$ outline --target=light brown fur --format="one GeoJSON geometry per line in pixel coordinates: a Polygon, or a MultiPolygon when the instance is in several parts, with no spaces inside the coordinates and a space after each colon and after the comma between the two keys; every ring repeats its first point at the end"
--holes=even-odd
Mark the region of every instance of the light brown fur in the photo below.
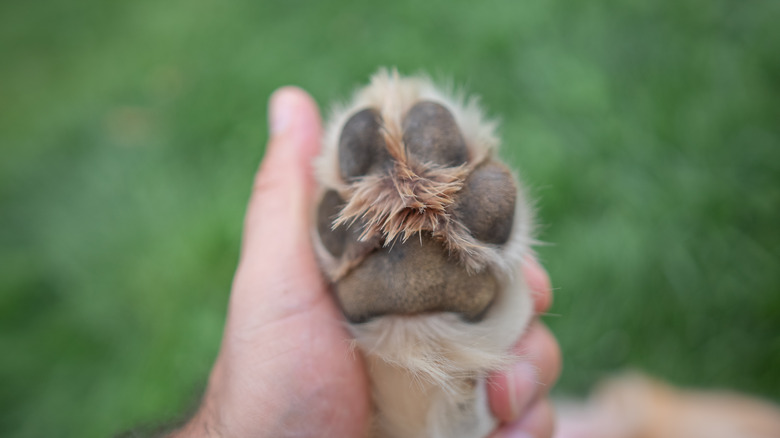
{"type": "Polygon", "coordinates": [[[732,392],[718,391],[683,390],[636,373],[630,373],[615,377],[601,384],[587,403],[559,401],[560,422],[556,438],[780,438],[780,408],[768,402],[732,392]]]}

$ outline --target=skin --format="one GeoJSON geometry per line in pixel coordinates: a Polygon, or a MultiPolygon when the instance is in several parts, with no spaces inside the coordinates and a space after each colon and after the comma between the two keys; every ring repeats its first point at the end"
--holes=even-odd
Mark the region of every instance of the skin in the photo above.
{"type": "MultiPolygon", "coordinates": [[[[264,159],[256,176],[246,215],[240,262],[233,282],[226,325],[219,355],[211,372],[207,391],[196,414],[186,425],[168,436],[175,437],[364,437],[370,416],[370,400],[367,374],[360,356],[350,351],[343,319],[335,305],[319,272],[309,237],[309,216],[315,185],[310,162],[320,152],[321,122],[316,103],[302,90],[287,86],[274,93],[270,102],[271,136],[264,159]]],[[[503,374],[490,376],[489,395],[491,409],[502,424],[491,437],[523,437],[550,438],[553,432],[553,413],[547,393],[559,374],[561,360],[557,342],[544,325],[536,319],[514,349],[528,360],[503,374]]],[[[551,289],[548,275],[534,259],[528,258],[523,265],[524,273],[533,291],[537,313],[544,313],[551,305],[551,289]]]]}

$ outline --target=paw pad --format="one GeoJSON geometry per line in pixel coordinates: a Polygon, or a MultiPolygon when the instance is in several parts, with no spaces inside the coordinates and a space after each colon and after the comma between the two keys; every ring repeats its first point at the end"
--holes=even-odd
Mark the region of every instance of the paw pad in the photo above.
{"type": "Polygon", "coordinates": [[[381,117],[377,111],[372,109],[365,109],[351,116],[344,126],[340,136],[338,152],[340,172],[343,179],[347,181],[372,173],[383,171],[383,166],[390,165],[390,157],[386,147],[385,141],[380,131],[381,127],[381,117]]]}
{"type": "Polygon", "coordinates": [[[409,110],[403,120],[403,140],[408,154],[414,157],[418,162],[439,164],[445,166],[456,166],[466,163],[468,156],[466,145],[460,130],[452,114],[441,104],[423,101],[416,104],[409,110]]]}

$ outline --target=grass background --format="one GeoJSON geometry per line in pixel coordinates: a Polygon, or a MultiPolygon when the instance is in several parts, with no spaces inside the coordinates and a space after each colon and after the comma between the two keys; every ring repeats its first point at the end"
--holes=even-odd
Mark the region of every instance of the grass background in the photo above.
{"type": "Polygon", "coordinates": [[[41,0],[0,4],[0,435],[12,437],[70,436],[98,437],[179,414],[198,394],[217,351],[251,178],[263,153],[267,97],[278,85],[299,84],[322,104],[343,98],[381,65],[448,77],[480,95],[492,114],[502,117],[503,156],[521,172],[538,202],[541,239],[551,244],[538,249],[556,288],[555,315],[546,319],[560,340],[566,363],[557,391],[582,394],[597,379],[624,367],[638,368],[678,384],[738,389],[780,401],[780,26],[780,3],[714,0],[644,1],[316,2],[276,2],[188,0],[122,2],[41,0]]]}

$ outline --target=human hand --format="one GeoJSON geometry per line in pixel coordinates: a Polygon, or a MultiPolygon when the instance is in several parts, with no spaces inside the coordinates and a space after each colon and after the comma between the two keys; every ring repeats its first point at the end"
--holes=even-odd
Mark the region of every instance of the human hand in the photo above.
{"type": "MultiPolygon", "coordinates": [[[[283,88],[272,95],[270,106],[271,139],[255,181],[246,216],[240,261],[233,284],[221,350],[211,373],[207,391],[196,415],[182,428],[170,436],[280,437],[285,436],[341,437],[364,437],[368,428],[370,417],[370,395],[367,374],[360,355],[352,352],[344,322],[321,277],[310,241],[309,218],[315,186],[310,162],[320,152],[321,124],[316,104],[304,91],[294,88],[283,88]]],[[[499,435],[522,429],[536,437],[551,437],[553,415],[545,392],[557,377],[560,362],[557,344],[551,334],[538,322],[534,322],[517,347],[518,353],[529,358],[531,366],[519,365],[505,374],[492,376],[489,392],[490,403],[496,417],[505,422],[515,422],[498,430],[499,435]]],[[[534,260],[528,259],[523,270],[535,295],[536,310],[542,312],[549,306],[551,295],[548,276],[534,260]]]]}

